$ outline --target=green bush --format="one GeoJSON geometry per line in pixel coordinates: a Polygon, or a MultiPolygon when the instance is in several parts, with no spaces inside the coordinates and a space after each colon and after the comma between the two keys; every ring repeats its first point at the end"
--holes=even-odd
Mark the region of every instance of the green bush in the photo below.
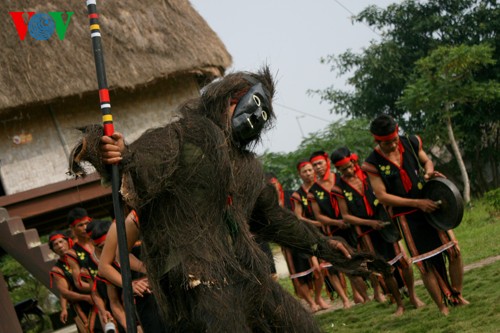
{"type": "Polygon", "coordinates": [[[496,211],[500,211],[500,188],[496,188],[496,189],[489,191],[484,194],[483,200],[492,208],[496,211]]]}

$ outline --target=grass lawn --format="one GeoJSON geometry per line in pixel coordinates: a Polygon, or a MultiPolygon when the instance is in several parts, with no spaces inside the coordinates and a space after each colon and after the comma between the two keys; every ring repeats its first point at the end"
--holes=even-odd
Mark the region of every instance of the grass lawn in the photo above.
{"type": "Polygon", "coordinates": [[[452,308],[448,317],[442,316],[435,305],[431,300],[423,286],[417,286],[417,294],[428,305],[420,309],[413,309],[406,298],[405,300],[406,312],[402,317],[394,317],[392,314],[395,309],[394,305],[388,305],[372,302],[363,305],[359,305],[347,310],[339,310],[315,316],[324,332],[402,332],[406,333],[429,332],[482,332],[500,332],[500,290],[497,276],[500,269],[500,262],[470,271],[465,274],[464,296],[472,303],[470,305],[452,308]]]}
{"type": "Polygon", "coordinates": [[[465,265],[467,265],[492,256],[500,255],[500,244],[499,240],[500,230],[500,212],[493,210],[487,202],[481,200],[474,204],[474,207],[465,209],[464,217],[461,224],[454,231],[457,237],[463,256],[465,265]]]}

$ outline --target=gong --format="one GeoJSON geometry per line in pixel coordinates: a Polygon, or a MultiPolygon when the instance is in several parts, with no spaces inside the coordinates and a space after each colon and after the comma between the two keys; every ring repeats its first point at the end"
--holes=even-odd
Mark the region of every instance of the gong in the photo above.
{"type": "Polygon", "coordinates": [[[457,187],[448,179],[440,177],[435,177],[426,182],[422,190],[424,198],[432,200],[439,205],[439,208],[431,213],[425,213],[425,217],[428,223],[435,227],[437,229],[445,231],[455,228],[461,223],[464,211],[464,205],[462,197],[457,187]]]}

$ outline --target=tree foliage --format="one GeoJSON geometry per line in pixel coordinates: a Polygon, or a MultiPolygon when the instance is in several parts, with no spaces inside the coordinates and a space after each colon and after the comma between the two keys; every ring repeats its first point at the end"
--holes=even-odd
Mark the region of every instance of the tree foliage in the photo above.
{"type": "MultiPolygon", "coordinates": [[[[357,22],[363,22],[380,32],[381,42],[373,42],[357,55],[349,50],[339,55],[332,55],[322,59],[323,63],[330,65],[331,71],[340,76],[348,74],[348,84],[355,89],[347,91],[332,86],[318,92],[323,100],[331,104],[333,112],[356,118],[372,118],[381,113],[391,114],[407,132],[420,133],[427,140],[433,141],[437,136],[427,125],[436,123],[424,112],[409,112],[405,105],[397,102],[413,77],[418,60],[426,57],[441,46],[468,46],[486,44],[491,47],[491,59],[500,59],[500,9],[495,0],[433,0],[423,1],[407,0],[400,3],[393,4],[384,9],[371,5],[353,18],[357,22]]],[[[465,104],[460,108],[454,108],[454,123],[457,129],[457,139],[461,141],[465,159],[468,163],[468,168],[476,173],[476,189],[480,192],[500,185],[498,174],[499,162],[500,113],[496,111],[500,103],[498,98],[487,98],[470,105],[465,104]]],[[[474,81],[479,84],[500,80],[500,66],[498,62],[474,71],[474,81]]]]}
{"type": "Polygon", "coordinates": [[[442,129],[448,117],[451,117],[453,121],[458,118],[463,117],[466,111],[476,109],[483,103],[487,103],[500,99],[500,83],[495,80],[485,80],[479,79],[481,71],[488,70],[497,63],[493,58],[493,48],[487,44],[482,44],[469,46],[463,44],[456,46],[441,46],[433,51],[426,57],[417,60],[414,73],[409,80],[406,87],[396,105],[412,115],[424,115],[422,124],[426,130],[427,136],[437,140],[442,139],[442,129]],[[451,106],[447,111],[446,105],[451,106]]]}
{"type": "MultiPolygon", "coordinates": [[[[461,174],[464,191],[464,202],[470,202],[470,184],[469,179],[460,149],[461,142],[455,139],[457,130],[455,118],[462,116],[464,108],[476,109],[478,103],[493,101],[500,98],[500,84],[494,80],[482,81],[475,80],[478,72],[495,64],[495,60],[492,57],[492,48],[486,44],[468,46],[463,44],[458,46],[440,46],[428,56],[417,61],[415,71],[407,85],[400,100],[395,104],[402,106],[412,114],[423,114],[423,118],[427,136],[432,138],[434,142],[440,140],[445,144],[451,144],[453,152],[456,158],[461,174]],[[445,126],[448,135],[443,135],[442,130],[445,126]]],[[[467,134],[461,136],[467,139],[467,134]]]]}

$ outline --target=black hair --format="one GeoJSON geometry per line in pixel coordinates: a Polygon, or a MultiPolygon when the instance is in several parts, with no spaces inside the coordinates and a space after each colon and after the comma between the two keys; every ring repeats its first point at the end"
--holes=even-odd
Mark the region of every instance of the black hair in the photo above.
{"type": "Polygon", "coordinates": [[[90,237],[93,241],[101,237],[107,233],[112,223],[111,221],[107,220],[97,220],[93,219],[91,223],[88,224],[86,229],[87,233],[90,233],[90,237]]]}
{"type": "Polygon", "coordinates": [[[351,151],[346,147],[341,147],[332,152],[331,156],[330,157],[332,163],[334,164],[339,161],[347,157],[351,156],[351,151]]]}
{"type": "Polygon", "coordinates": [[[80,219],[84,217],[88,216],[87,210],[81,207],[75,207],[68,213],[67,218],[67,222],[70,226],[76,219],[80,219]]]}
{"type": "Polygon", "coordinates": [[[270,180],[274,178],[277,179],[277,176],[272,172],[266,172],[265,174],[265,178],[268,183],[270,180]]]}
{"type": "Polygon", "coordinates": [[[387,135],[393,133],[396,129],[397,123],[391,116],[384,114],[378,116],[371,122],[370,127],[370,132],[375,135],[382,136],[387,135]]]}
{"type": "Polygon", "coordinates": [[[321,151],[316,151],[312,153],[309,159],[310,160],[315,157],[318,156],[322,156],[326,157],[327,156],[325,151],[319,150],[321,151]]]}

